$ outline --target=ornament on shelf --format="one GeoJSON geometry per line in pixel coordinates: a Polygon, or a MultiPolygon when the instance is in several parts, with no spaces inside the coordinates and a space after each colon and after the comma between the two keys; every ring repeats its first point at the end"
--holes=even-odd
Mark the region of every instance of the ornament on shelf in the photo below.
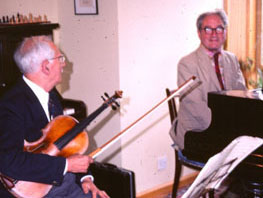
{"type": "Polygon", "coordinates": [[[50,23],[50,20],[49,22],[46,15],[45,15],[42,17],[41,15],[37,16],[33,16],[33,14],[31,13],[28,14],[28,17],[27,15],[23,15],[19,13],[17,13],[15,17],[15,15],[10,16],[12,17],[6,16],[2,16],[2,18],[0,18],[0,25],[13,24],[11,25],[22,24],[39,23],[50,23]]]}

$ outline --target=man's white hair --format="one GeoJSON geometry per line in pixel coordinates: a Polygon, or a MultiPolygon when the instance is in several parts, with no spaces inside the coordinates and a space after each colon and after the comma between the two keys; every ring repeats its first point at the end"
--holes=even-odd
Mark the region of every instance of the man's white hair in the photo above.
{"type": "Polygon", "coordinates": [[[15,52],[14,57],[16,63],[18,67],[23,74],[32,73],[33,73],[39,70],[42,62],[47,59],[51,59],[54,58],[55,53],[54,49],[50,46],[51,38],[47,36],[32,36],[34,37],[29,37],[24,39],[15,52]]]}

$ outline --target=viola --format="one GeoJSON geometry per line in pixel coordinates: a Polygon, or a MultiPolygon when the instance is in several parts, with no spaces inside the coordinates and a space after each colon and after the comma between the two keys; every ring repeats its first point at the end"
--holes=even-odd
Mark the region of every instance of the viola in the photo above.
{"type": "MultiPolygon", "coordinates": [[[[122,97],[122,91],[116,91],[114,95],[110,97],[106,94],[107,100],[103,96],[104,102],[101,106],[86,118],[79,123],[76,119],[71,116],[58,116],[51,121],[43,130],[43,135],[40,139],[35,142],[29,143],[25,141],[24,148],[25,151],[35,153],[40,153],[47,154],[53,156],[60,156],[67,157],[74,154],[81,154],[85,153],[88,147],[88,135],[86,131],[83,131],[93,120],[109,106],[112,106],[113,109],[116,109],[119,105],[115,100],[122,97]]],[[[18,181],[8,177],[1,174],[0,179],[1,181],[11,194],[12,194],[16,197],[27,198],[42,198],[49,192],[52,187],[52,185],[40,183],[24,181],[18,181]]]]}

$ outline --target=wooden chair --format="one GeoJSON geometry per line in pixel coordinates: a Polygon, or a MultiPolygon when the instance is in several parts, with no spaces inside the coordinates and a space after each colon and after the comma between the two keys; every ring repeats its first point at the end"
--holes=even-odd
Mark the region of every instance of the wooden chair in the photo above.
{"type": "MultiPolygon", "coordinates": [[[[175,148],[175,171],[173,187],[172,192],[172,198],[176,198],[176,196],[179,184],[181,173],[182,165],[198,170],[201,170],[204,165],[205,164],[197,161],[195,161],[191,160],[184,156],[181,150],[175,145],[172,146],[175,148]]],[[[176,118],[177,120],[177,110],[175,100],[173,97],[172,99],[168,101],[168,105],[169,109],[171,123],[173,123],[176,118]]],[[[169,96],[171,95],[171,91],[167,88],[166,89],[166,95],[169,96]]],[[[209,197],[214,197],[211,195],[209,195],[209,197]]]]}

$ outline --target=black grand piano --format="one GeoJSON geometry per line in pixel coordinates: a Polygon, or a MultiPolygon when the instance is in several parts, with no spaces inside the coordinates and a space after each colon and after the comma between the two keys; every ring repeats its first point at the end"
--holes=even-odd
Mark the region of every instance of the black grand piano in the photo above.
{"type": "Polygon", "coordinates": [[[229,143],[237,137],[244,135],[263,137],[263,93],[261,89],[255,90],[246,90],[248,91],[237,90],[214,92],[208,93],[208,105],[210,108],[212,113],[212,117],[210,125],[207,129],[200,133],[192,132],[188,132],[185,137],[185,150],[182,152],[189,158],[198,161],[206,162],[210,157],[224,149],[229,143]]]}
{"type": "Polygon", "coordinates": [[[263,119],[263,93],[261,89],[257,89],[253,90],[243,91],[237,90],[216,92],[212,92],[208,94],[208,105],[212,111],[212,121],[209,128],[215,128],[225,134],[232,133],[228,134],[235,137],[242,135],[249,135],[254,136],[263,137],[263,125],[262,127],[263,119]]]}
{"type": "MultiPolygon", "coordinates": [[[[232,141],[236,137],[244,135],[254,136],[263,138],[263,93],[262,89],[257,89],[253,90],[244,91],[236,90],[216,92],[212,92],[208,94],[208,105],[211,109],[212,113],[212,120],[208,129],[203,132],[210,133],[218,132],[223,133],[224,138],[220,139],[218,143],[214,145],[215,150],[220,151],[232,141]]],[[[246,158],[234,171],[231,176],[241,181],[244,197],[263,197],[263,148],[260,147],[246,158]]]]}

